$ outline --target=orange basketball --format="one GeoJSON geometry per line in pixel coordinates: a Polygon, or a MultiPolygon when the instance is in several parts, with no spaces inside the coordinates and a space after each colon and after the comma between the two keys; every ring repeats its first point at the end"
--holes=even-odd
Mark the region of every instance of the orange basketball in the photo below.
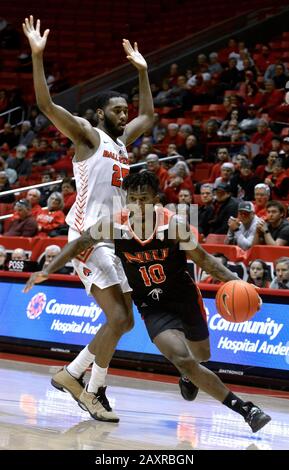
{"type": "Polygon", "coordinates": [[[253,285],[241,280],[232,280],[221,286],[217,292],[216,299],[216,305],[218,313],[225,319],[228,321],[238,323],[244,322],[250,319],[260,308],[260,299],[258,293],[253,285]]]}

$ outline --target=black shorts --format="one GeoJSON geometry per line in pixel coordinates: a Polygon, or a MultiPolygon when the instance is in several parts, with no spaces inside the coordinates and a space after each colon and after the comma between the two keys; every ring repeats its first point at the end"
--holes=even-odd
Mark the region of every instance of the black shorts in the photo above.
{"type": "Polygon", "coordinates": [[[143,318],[149,335],[152,341],[158,335],[162,332],[171,329],[176,329],[184,332],[186,338],[191,341],[201,341],[206,339],[209,337],[209,333],[205,311],[202,298],[199,289],[194,285],[189,287],[189,292],[186,293],[185,299],[178,301],[170,302],[167,304],[159,304],[156,302],[155,306],[139,307],[139,310],[143,318]]]}

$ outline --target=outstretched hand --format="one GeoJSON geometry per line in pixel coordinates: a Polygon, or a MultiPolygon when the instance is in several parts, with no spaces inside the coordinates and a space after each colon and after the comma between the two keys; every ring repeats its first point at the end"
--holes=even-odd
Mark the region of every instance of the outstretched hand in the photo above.
{"type": "Polygon", "coordinates": [[[43,52],[45,48],[49,31],[50,30],[46,29],[41,37],[40,30],[40,21],[41,20],[37,19],[35,28],[34,25],[34,20],[33,15],[29,15],[29,19],[25,17],[25,21],[22,25],[25,36],[28,38],[31,48],[32,54],[39,54],[43,52]]]}
{"type": "Polygon", "coordinates": [[[34,285],[42,282],[48,279],[48,275],[45,275],[41,270],[40,272],[36,272],[31,275],[28,280],[23,290],[23,293],[27,293],[34,285]]]}
{"type": "Polygon", "coordinates": [[[129,40],[125,39],[123,39],[123,47],[128,59],[138,70],[138,71],[147,70],[147,65],[146,61],[142,55],[138,50],[138,46],[136,41],[134,44],[134,49],[132,46],[129,40]]]}

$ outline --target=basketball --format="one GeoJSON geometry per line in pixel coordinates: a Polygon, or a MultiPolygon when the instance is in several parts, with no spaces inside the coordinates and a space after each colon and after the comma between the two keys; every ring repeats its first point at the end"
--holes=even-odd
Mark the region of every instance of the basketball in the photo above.
{"type": "Polygon", "coordinates": [[[230,322],[239,323],[249,320],[260,308],[260,298],[254,286],[253,285],[241,280],[232,280],[221,286],[218,291],[216,297],[216,305],[218,313],[225,319],[230,322]]]}

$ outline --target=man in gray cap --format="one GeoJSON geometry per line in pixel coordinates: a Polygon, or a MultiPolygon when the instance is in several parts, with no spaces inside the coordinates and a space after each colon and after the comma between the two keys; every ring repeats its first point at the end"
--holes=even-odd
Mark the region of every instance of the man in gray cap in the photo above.
{"type": "Polygon", "coordinates": [[[239,246],[241,249],[246,250],[250,249],[253,244],[254,237],[256,232],[256,228],[260,220],[255,214],[254,206],[252,202],[248,201],[243,201],[239,203],[238,210],[238,218],[230,217],[228,223],[229,230],[228,230],[226,242],[229,244],[239,246]]]}

